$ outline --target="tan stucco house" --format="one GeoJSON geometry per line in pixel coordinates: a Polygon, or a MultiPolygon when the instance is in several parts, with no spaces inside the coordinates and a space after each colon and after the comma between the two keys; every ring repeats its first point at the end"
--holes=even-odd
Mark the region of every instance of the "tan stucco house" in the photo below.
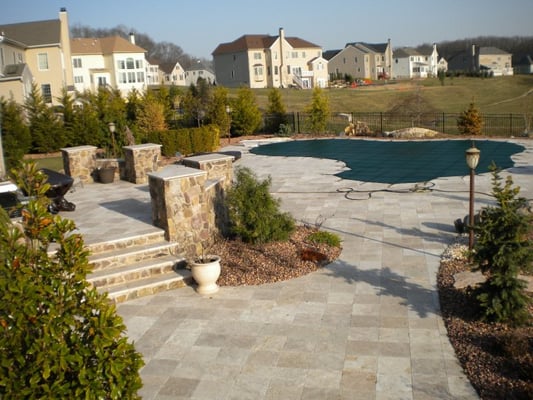
{"type": "Polygon", "coordinates": [[[362,42],[355,42],[347,43],[343,49],[337,50],[329,50],[324,52],[324,56],[328,61],[328,71],[331,79],[342,79],[346,74],[354,78],[375,80],[380,79],[389,79],[392,75],[392,50],[390,38],[386,43],[380,43],[374,44],[362,42]]]}
{"type": "Polygon", "coordinates": [[[320,46],[296,37],[286,37],[283,28],[280,28],[278,36],[262,35],[244,35],[234,41],[220,44],[212,53],[217,84],[228,87],[247,86],[251,88],[291,87],[310,88],[327,86],[328,78],[327,60],[322,57],[322,50],[320,46]]]}
{"type": "Polygon", "coordinates": [[[62,8],[59,13],[59,19],[0,25],[0,32],[3,39],[0,43],[0,95],[9,98],[13,96],[19,103],[19,96],[26,97],[29,76],[31,76],[40,90],[44,100],[50,104],[58,104],[57,99],[61,94],[62,88],[73,91],[73,80],[72,69],[70,65],[71,55],[68,19],[66,8],[62,8]],[[26,64],[28,69],[17,67],[8,67],[14,64],[26,64]],[[22,73],[17,79],[12,79],[17,71],[22,73]],[[6,74],[6,66],[9,70],[6,74]]]}

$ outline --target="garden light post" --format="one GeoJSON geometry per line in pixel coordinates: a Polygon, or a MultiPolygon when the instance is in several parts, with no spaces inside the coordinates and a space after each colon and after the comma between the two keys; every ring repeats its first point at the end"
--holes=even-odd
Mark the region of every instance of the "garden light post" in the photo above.
{"type": "Polygon", "coordinates": [[[231,107],[228,105],[226,105],[226,111],[228,118],[228,144],[231,144],[231,107]]]}
{"type": "Polygon", "coordinates": [[[116,153],[115,134],[116,127],[114,123],[113,122],[109,122],[108,124],[109,130],[111,134],[112,143],[113,153],[113,157],[116,157],[116,153]]]}
{"type": "Polygon", "coordinates": [[[469,235],[469,248],[470,252],[473,248],[474,238],[474,229],[473,231],[474,223],[474,184],[475,170],[478,164],[480,156],[480,150],[476,148],[474,143],[472,143],[472,147],[466,150],[466,162],[470,170],[470,184],[469,207],[469,219],[468,223],[469,235]]]}

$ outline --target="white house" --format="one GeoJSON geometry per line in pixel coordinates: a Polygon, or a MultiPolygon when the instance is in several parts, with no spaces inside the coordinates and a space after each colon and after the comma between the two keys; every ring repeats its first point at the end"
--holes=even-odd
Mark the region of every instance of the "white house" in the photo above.
{"type": "Polygon", "coordinates": [[[185,77],[186,85],[189,86],[192,84],[196,85],[199,78],[203,78],[208,84],[215,84],[215,73],[205,66],[199,60],[197,63],[193,63],[193,65],[185,71],[185,77]]]}
{"type": "Polygon", "coordinates": [[[403,48],[394,50],[393,57],[393,78],[400,79],[426,78],[437,76],[439,65],[438,55],[435,43],[431,50],[426,52],[420,52],[412,48],[403,48]]]}
{"type": "Polygon", "coordinates": [[[127,96],[130,91],[134,89],[141,92],[145,90],[147,85],[146,78],[146,71],[145,50],[135,44],[134,36],[130,34],[130,41],[118,36],[99,38],[76,38],[71,40],[72,63],[74,79],[74,85],[77,91],[83,91],[87,90],[94,91],[100,86],[106,86],[119,90],[123,96],[127,96]]]}

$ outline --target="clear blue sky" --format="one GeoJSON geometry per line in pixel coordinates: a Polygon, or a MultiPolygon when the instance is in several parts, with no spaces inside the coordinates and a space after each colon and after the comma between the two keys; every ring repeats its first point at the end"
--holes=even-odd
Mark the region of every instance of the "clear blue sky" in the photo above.
{"type": "Polygon", "coordinates": [[[70,25],[82,25],[94,28],[111,28],[122,25],[148,35],[156,42],[167,41],[176,44],[191,56],[208,58],[219,43],[232,41],[245,34],[264,34],[277,35],[279,27],[283,27],[287,36],[296,36],[321,46],[324,50],[341,49],[347,42],[362,41],[372,43],[382,43],[391,38],[393,48],[481,36],[533,36],[533,0],[449,0],[443,1],[385,0],[370,2],[347,0],[272,0],[264,2],[255,2],[248,0],[206,0],[202,1],[154,0],[150,1],[120,0],[0,0],[0,24],[56,19],[61,6],[67,8],[70,25]]]}

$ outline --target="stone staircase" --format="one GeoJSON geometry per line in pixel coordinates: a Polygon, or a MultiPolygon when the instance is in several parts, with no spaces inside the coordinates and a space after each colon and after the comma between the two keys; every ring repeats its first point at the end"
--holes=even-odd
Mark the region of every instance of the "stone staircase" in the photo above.
{"type": "Polygon", "coordinates": [[[178,246],[165,240],[163,231],[88,245],[91,254],[89,260],[94,270],[87,277],[88,281],[101,292],[107,292],[110,299],[117,303],[152,294],[189,285],[193,282],[190,270],[185,268],[186,264],[185,259],[175,255],[178,246]]]}

